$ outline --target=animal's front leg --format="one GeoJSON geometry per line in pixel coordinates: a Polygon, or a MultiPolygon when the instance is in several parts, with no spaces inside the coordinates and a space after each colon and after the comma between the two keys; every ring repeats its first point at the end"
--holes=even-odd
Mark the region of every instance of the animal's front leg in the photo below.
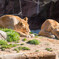
{"type": "Polygon", "coordinates": [[[28,35],[27,35],[19,31],[18,31],[14,30],[19,33],[21,37],[26,37],[30,38],[32,36],[28,35]]]}
{"type": "Polygon", "coordinates": [[[50,37],[51,38],[55,38],[55,37],[52,33],[47,31],[41,30],[39,33],[39,35],[44,36],[50,37]]]}
{"type": "Polygon", "coordinates": [[[55,29],[51,32],[59,39],[59,29],[55,29]]]}
{"type": "Polygon", "coordinates": [[[34,34],[30,34],[31,37],[35,37],[35,35],[34,34]]]}
{"type": "Polygon", "coordinates": [[[36,36],[32,33],[30,34],[31,31],[29,31],[29,35],[32,37],[34,37],[36,36]]]}

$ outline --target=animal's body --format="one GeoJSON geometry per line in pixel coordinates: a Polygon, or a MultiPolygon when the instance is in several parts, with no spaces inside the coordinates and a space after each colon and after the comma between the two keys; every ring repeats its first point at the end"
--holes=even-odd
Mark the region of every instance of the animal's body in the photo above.
{"type": "Polygon", "coordinates": [[[54,38],[56,36],[59,40],[59,23],[57,21],[50,19],[47,20],[43,23],[41,27],[41,32],[40,30],[39,35],[50,37],[54,38]]]}
{"type": "Polygon", "coordinates": [[[20,33],[20,36],[25,36],[25,37],[29,36],[30,28],[29,30],[29,25],[27,21],[28,21],[28,18],[26,17],[23,19],[20,18],[20,17],[12,15],[3,15],[5,16],[1,16],[0,19],[0,28],[9,28],[14,30],[19,33],[20,33]]]}

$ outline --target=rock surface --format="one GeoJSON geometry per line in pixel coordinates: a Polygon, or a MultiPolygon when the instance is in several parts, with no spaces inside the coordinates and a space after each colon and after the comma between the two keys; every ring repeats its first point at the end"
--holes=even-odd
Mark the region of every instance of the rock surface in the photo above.
{"type": "Polygon", "coordinates": [[[56,59],[56,55],[53,53],[47,53],[43,52],[45,53],[41,52],[37,53],[38,52],[34,53],[29,53],[23,54],[17,53],[19,54],[15,53],[17,54],[10,54],[6,55],[8,54],[2,55],[0,55],[0,58],[3,59],[56,59]]]}
{"type": "Polygon", "coordinates": [[[2,13],[3,14],[13,14],[23,17],[27,16],[28,18],[29,16],[29,21],[30,29],[33,29],[31,30],[36,29],[40,29],[42,24],[47,18],[51,18],[57,20],[59,22],[58,18],[59,20],[59,11],[58,13],[59,7],[58,8],[59,4],[59,1],[57,0],[39,0],[39,6],[37,2],[38,0],[35,1],[31,0],[26,1],[28,0],[21,0],[21,2],[18,0],[1,0],[3,1],[0,0],[0,7],[1,5],[0,10],[0,17],[2,13]],[[20,12],[21,12],[21,13],[20,14],[20,12]],[[39,25],[41,26],[38,26],[39,25]]]}
{"type": "Polygon", "coordinates": [[[3,31],[0,30],[0,40],[5,40],[7,37],[7,33],[3,31]]]}
{"type": "MultiPolygon", "coordinates": [[[[49,38],[41,36],[38,36],[38,38],[26,38],[28,40],[24,42],[24,41],[21,40],[25,38],[25,37],[21,37],[20,41],[18,42],[21,42],[16,44],[19,44],[24,43],[24,45],[19,45],[24,47],[25,46],[30,48],[30,50],[20,50],[19,53],[18,53],[12,49],[19,47],[18,46],[13,48],[7,49],[5,51],[1,51],[0,49],[0,58],[3,59],[34,59],[34,58],[38,59],[42,58],[41,59],[57,59],[58,58],[59,52],[59,40],[49,38]],[[26,42],[29,40],[31,40],[34,39],[40,40],[41,43],[38,45],[27,44],[26,42]],[[45,50],[47,48],[52,48],[53,51],[49,51],[45,50]],[[38,50],[40,51],[35,51],[38,50]],[[56,58],[56,57],[57,57],[57,58],[56,58]]],[[[9,41],[9,43],[10,43],[10,42],[9,41]]],[[[11,43],[12,45],[12,42],[11,43]]],[[[14,43],[13,42],[13,44],[14,44],[14,43]]]]}

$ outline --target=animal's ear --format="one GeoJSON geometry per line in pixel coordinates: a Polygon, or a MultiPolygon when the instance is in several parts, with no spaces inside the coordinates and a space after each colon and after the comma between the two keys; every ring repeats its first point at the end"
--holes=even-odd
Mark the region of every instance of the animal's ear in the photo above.
{"type": "Polygon", "coordinates": [[[28,18],[26,17],[23,19],[28,22],[28,18]]]}

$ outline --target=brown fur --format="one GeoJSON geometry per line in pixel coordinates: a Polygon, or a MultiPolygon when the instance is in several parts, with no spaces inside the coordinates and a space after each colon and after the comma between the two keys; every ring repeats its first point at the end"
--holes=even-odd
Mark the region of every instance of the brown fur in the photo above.
{"type": "Polygon", "coordinates": [[[20,18],[20,17],[12,15],[3,15],[5,16],[1,16],[0,19],[0,28],[9,28],[13,29],[18,32],[19,32],[21,36],[25,36],[29,35],[30,30],[29,27],[28,22],[27,24],[28,18],[27,17],[23,19],[20,18]]]}
{"type": "Polygon", "coordinates": [[[50,19],[47,20],[43,23],[41,27],[41,32],[40,30],[39,35],[50,37],[54,38],[56,36],[59,40],[59,23],[57,21],[50,19]]]}

